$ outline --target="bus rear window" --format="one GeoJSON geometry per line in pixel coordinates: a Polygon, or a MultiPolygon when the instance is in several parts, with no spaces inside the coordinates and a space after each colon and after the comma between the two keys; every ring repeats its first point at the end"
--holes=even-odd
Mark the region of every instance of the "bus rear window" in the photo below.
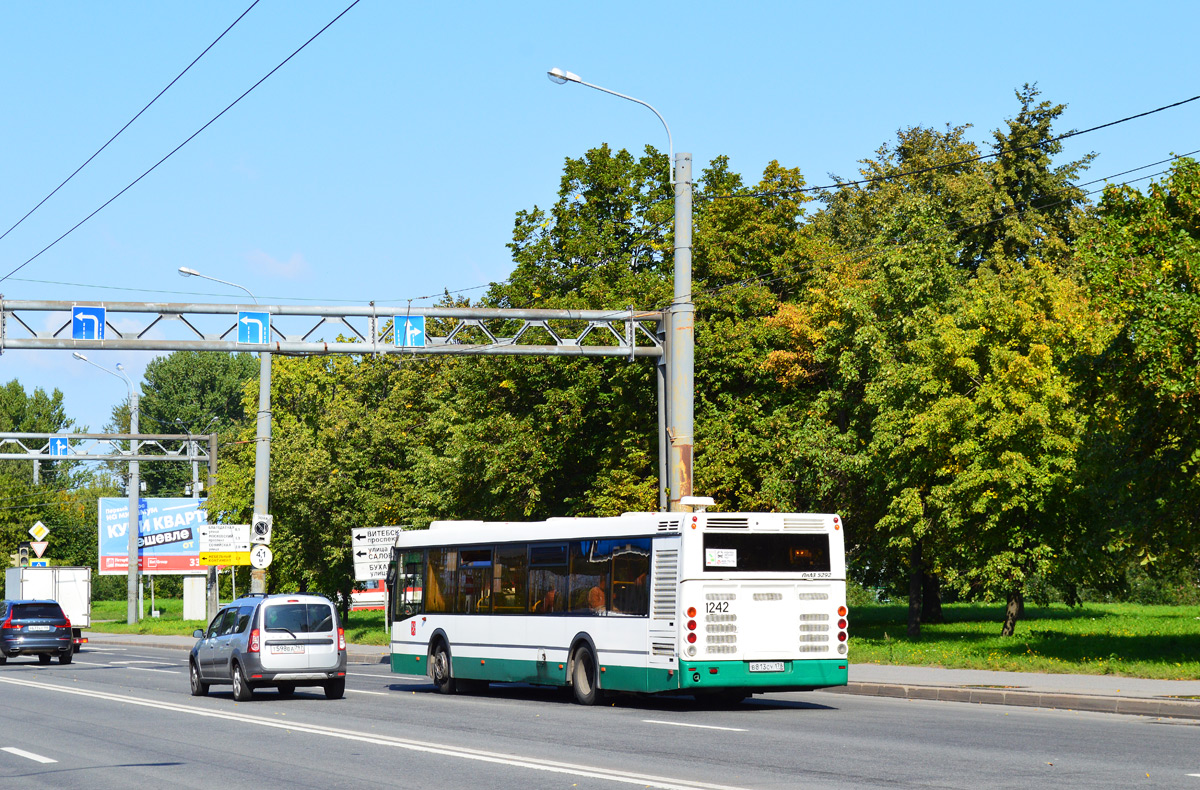
{"type": "Polygon", "coordinates": [[[704,537],[704,571],[709,572],[779,572],[783,573],[812,572],[828,573],[831,569],[828,534],[799,534],[727,533],[705,532],[704,537]]]}

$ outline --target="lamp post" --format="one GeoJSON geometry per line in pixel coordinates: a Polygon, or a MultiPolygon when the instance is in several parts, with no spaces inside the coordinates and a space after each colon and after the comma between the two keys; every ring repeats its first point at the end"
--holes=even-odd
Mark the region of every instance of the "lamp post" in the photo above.
{"type": "MultiPolygon", "coordinates": [[[[129,515],[127,532],[128,544],[127,623],[132,624],[138,623],[138,547],[140,504],[140,494],[139,463],[136,459],[139,449],[139,441],[131,438],[130,451],[128,494],[129,515]]],[[[105,372],[123,379],[128,387],[130,407],[130,433],[135,436],[139,431],[139,399],[133,383],[125,373],[123,365],[118,363],[115,372],[93,362],[79,352],[73,352],[74,357],[105,372]]]]}
{"type": "MultiPolygon", "coordinates": [[[[265,351],[260,353],[259,406],[256,423],[256,451],[254,505],[254,514],[267,514],[269,505],[269,478],[271,425],[270,400],[271,354],[265,351]]],[[[181,266],[178,270],[183,277],[198,277],[238,288],[246,292],[258,304],[257,298],[244,286],[199,273],[196,270],[181,266]]],[[[253,568],[250,575],[251,593],[266,593],[265,569],[253,568]]]]}
{"type": "MultiPolygon", "coordinates": [[[[681,498],[692,495],[693,430],[694,416],[694,305],[692,301],[691,263],[692,245],[692,182],[690,153],[673,154],[673,142],[669,127],[661,114],[647,102],[585,81],[571,72],[555,68],[547,72],[549,79],[557,84],[572,82],[640,104],[654,112],[667,131],[669,146],[669,157],[674,159],[673,183],[675,204],[674,219],[674,296],[668,318],[666,337],[666,382],[667,398],[666,431],[669,448],[667,455],[667,484],[670,510],[682,510],[681,498]]],[[[660,503],[664,499],[660,484],[660,503]]],[[[660,449],[664,439],[660,435],[660,449]]],[[[660,379],[660,404],[662,399],[660,379]]]]}

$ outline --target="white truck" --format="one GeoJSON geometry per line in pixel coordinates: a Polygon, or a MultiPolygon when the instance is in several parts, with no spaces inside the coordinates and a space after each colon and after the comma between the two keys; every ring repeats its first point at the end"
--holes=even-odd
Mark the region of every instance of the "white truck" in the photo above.
{"type": "Polygon", "coordinates": [[[82,629],[89,628],[91,620],[91,567],[52,566],[48,567],[19,567],[6,569],[4,597],[9,600],[52,600],[57,601],[70,621],[72,628],[76,653],[87,640],[81,633],[82,629]]]}

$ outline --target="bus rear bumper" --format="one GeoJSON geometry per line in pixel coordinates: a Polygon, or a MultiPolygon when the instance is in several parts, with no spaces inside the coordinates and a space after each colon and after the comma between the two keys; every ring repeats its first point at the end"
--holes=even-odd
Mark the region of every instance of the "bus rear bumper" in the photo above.
{"type": "Polygon", "coordinates": [[[707,689],[718,690],[734,688],[757,691],[780,690],[808,690],[825,687],[846,685],[848,680],[848,664],[846,659],[807,659],[770,662],[728,661],[680,661],[680,691],[691,692],[702,692],[707,689]],[[766,671],[751,671],[751,664],[782,665],[782,670],[771,668],[766,671]]]}

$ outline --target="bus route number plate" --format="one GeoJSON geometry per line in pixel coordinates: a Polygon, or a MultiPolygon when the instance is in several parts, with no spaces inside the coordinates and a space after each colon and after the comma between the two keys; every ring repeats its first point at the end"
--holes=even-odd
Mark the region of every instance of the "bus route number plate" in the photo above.
{"type": "Polygon", "coordinates": [[[777,661],[761,662],[749,662],[749,672],[784,672],[784,663],[781,661],[777,661]]]}

